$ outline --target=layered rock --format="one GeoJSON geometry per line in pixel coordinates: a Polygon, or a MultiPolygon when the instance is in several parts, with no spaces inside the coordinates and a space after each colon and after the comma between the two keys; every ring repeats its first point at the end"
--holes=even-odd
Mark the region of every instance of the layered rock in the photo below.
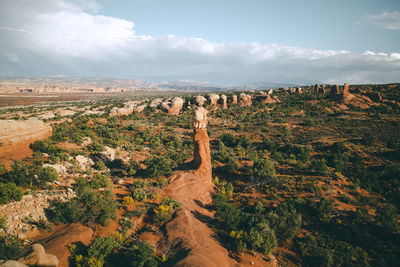
{"type": "Polygon", "coordinates": [[[50,254],[46,253],[45,249],[44,248],[41,244],[36,244],[32,245],[32,252],[23,258],[19,259],[19,262],[26,265],[30,266],[47,267],[57,267],[59,262],[59,261],[55,255],[50,254]]]}
{"type": "Polygon", "coordinates": [[[52,132],[52,128],[41,120],[34,119],[30,120],[21,121],[9,120],[0,120],[0,161],[3,162],[8,160],[21,159],[32,155],[32,151],[29,147],[30,144],[37,140],[42,140],[51,136],[52,132]]]}
{"type": "Polygon", "coordinates": [[[227,96],[223,94],[220,96],[220,102],[222,106],[222,109],[226,109],[228,108],[227,103],[227,96]]]}
{"type": "Polygon", "coordinates": [[[169,115],[179,115],[179,114],[183,107],[184,102],[182,98],[178,97],[174,97],[172,100],[168,101],[162,103],[161,108],[166,111],[169,115]]]}
{"type": "Polygon", "coordinates": [[[214,106],[218,104],[218,99],[219,101],[220,96],[214,93],[212,93],[208,95],[209,97],[210,102],[210,106],[214,106]]]}
{"type": "Polygon", "coordinates": [[[368,108],[372,105],[376,104],[372,102],[370,98],[364,95],[357,95],[350,93],[349,86],[346,82],[342,88],[341,89],[338,85],[334,85],[331,89],[329,96],[329,97],[334,99],[335,101],[358,108],[362,108],[363,109],[368,108]]]}
{"type": "Polygon", "coordinates": [[[241,93],[239,96],[239,104],[241,107],[246,106],[251,106],[252,104],[252,99],[251,95],[248,95],[244,93],[241,93]]]}

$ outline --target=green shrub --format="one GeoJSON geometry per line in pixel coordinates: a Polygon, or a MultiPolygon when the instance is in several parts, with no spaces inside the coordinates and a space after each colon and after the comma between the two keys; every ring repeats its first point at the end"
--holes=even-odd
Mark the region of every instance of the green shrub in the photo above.
{"type": "Polygon", "coordinates": [[[134,200],[143,202],[146,201],[147,197],[147,195],[146,191],[141,188],[138,188],[133,191],[132,196],[134,200]]]}
{"type": "Polygon", "coordinates": [[[16,260],[23,256],[25,249],[24,244],[23,246],[23,241],[18,238],[17,236],[11,235],[0,235],[0,259],[5,260],[16,260]]]}
{"type": "Polygon", "coordinates": [[[102,174],[95,174],[90,183],[90,187],[94,189],[104,188],[110,186],[109,178],[102,174]]]}
{"type": "Polygon", "coordinates": [[[312,162],[312,168],[316,173],[318,175],[327,175],[329,171],[327,166],[326,161],[325,159],[319,159],[312,162]]]}
{"type": "Polygon", "coordinates": [[[223,133],[220,137],[220,139],[224,144],[225,145],[229,147],[233,147],[236,146],[237,143],[235,138],[232,134],[228,133],[223,133]]]}
{"type": "Polygon", "coordinates": [[[78,179],[75,189],[77,197],[73,198],[68,202],[55,202],[50,210],[50,220],[57,224],[63,223],[80,222],[86,223],[95,222],[103,225],[107,225],[109,220],[116,217],[117,204],[111,191],[107,190],[101,192],[97,192],[90,189],[87,183],[84,179],[78,179]]]}
{"type": "Polygon", "coordinates": [[[253,170],[254,178],[255,178],[257,182],[264,183],[275,182],[277,177],[274,164],[271,160],[263,158],[256,161],[253,166],[253,170]]]}
{"type": "Polygon", "coordinates": [[[7,183],[5,184],[1,183],[0,186],[0,203],[5,204],[6,204],[12,201],[19,201],[22,199],[23,193],[22,189],[21,189],[14,184],[16,183],[7,183]]]}
{"type": "Polygon", "coordinates": [[[156,177],[163,176],[167,176],[172,172],[171,163],[172,165],[171,159],[168,158],[164,156],[159,156],[161,157],[153,157],[148,160],[145,161],[145,165],[147,166],[146,171],[146,175],[151,178],[156,177]]]}

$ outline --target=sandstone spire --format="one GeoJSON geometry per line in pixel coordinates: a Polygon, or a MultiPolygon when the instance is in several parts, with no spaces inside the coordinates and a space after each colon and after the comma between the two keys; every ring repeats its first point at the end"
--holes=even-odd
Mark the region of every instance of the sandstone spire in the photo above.
{"type": "Polygon", "coordinates": [[[206,127],[208,122],[207,115],[208,111],[204,108],[200,106],[194,109],[193,117],[194,139],[194,158],[193,162],[194,168],[200,171],[204,171],[211,174],[211,158],[210,153],[209,138],[207,133],[207,129],[206,127]]]}

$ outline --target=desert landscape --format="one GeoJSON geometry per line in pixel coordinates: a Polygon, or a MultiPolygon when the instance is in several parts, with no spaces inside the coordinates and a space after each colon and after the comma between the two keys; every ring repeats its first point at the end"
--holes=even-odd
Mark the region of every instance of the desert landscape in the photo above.
{"type": "Polygon", "coordinates": [[[177,92],[129,95],[130,99],[94,97],[89,100],[52,102],[1,108],[1,198],[2,256],[29,266],[129,266],[272,266],[325,265],[364,266],[391,265],[399,262],[399,165],[400,157],[399,84],[371,85],[316,85],[299,88],[283,88],[272,90],[216,93],[189,93],[179,96],[177,92]]]}
{"type": "Polygon", "coordinates": [[[251,267],[297,267],[400,266],[400,1],[386,0],[319,1],[273,0],[232,1],[124,0],[0,0],[0,267],[251,267]]]}

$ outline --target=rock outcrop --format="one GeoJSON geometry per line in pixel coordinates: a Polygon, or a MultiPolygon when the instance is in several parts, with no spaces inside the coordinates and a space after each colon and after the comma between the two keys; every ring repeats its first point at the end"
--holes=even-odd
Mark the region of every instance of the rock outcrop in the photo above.
{"type": "Polygon", "coordinates": [[[214,93],[211,93],[207,96],[209,96],[210,104],[210,106],[214,106],[218,104],[218,99],[219,101],[220,96],[214,93]]]}
{"type": "Polygon", "coordinates": [[[362,109],[368,108],[372,105],[376,104],[368,97],[364,95],[361,95],[357,94],[357,95],[350,93],[349,85],[346,82],[342,88],[341,89],[338,85],[334,85],[331,89],[329,96],[331,98],[340,103],[362,109]]]}
{"type": "Polygon", "coordinates": [[[45,267],[57,267],[59,262],[59,261],[55,255],[50,254],[46,253],[45,249],[44,248],[41,244],[36,244],[32,245],[32,252],[23,258],[19,259],[19,262],[26,265],[30,266],[45,267]]]}
{"type": "Polygon", "coordinates": [[[134,112],[142,112],[147,105],[148,104],[143,104],[143,101],[129,101],[124,103],[124,107],[120,108],[114,107],[110,110],[109,116],[113,117],[114,116],[118,116],[129,115],[133,113],[134,112]]]}
{"type": "Polygon", "coordinates": [[[162,103],[161,108],[166,111],[169,115],[179,115],[179,114],[183,107],[184,102],[182,98],[178,97],[174,97],[172,100],[168,101],[162,103]]]}
{"type": "Polygon", "coordinates": [[[231,98],[231,104],[234,105],[238,104],[238,99],[237,95],[232,95],[231,98]]]}
{"type": "Polygon", "coordinates": [[[252,99],[251,95],[248,95],[244,93],[241,93],[239,96],[239,104],[241,107],[246,106],[251,106],[252,104],[252,99]]]}
{"type": "Polygon", "coordinates": [[[381,102],[383,101],[383,97],[381,93],[379,92],[372,91],[374,92],[369,92],[366,94],[369,98],[375,102],[381,102]]]}
{"type": "Polygon", "coordinates": [[[40,242],[48,253],[55,255],[58,258],[60,267],[69,266],[68,259],[71,255],[69,249],[72,243],[81,242],[85,245],[89,245],[93,237],[93,230],[90,228],[77,223],[73,223],[55,232],[49,237],[44,240],[40,241],[40,242]]]}
{"type": "Polygon", "coordinates": [[[199,170],[203,170],[207,172],[211,172],[211,161],[210,152],[209,139],[206,128],[208,121],[207,115],[208,111],[202,107],[197,107],[194,111],[193,121],[194,131],[194,157],[193,164],[195,169],[199,170]]]}
{"type": "Polygon", "coordinates": [[[202,107],[198,107],[194,112],[193,120],[194,130],[194,159],[193,164],[194,170],[186,171],[176,171],[171,175],[169,184],[165,190],[166,194],[175,199],[183,204],[182,208],[178,210],[173,220],[166,225],[166,229],[165,242],[159,242],[167,245],[161,249],[171,250],[177,255],[182,255],[173,266],[236,266],[240,265],[233,259],[229,255],[228,251],[216,240],[214,231],[208,227],[206,223],[200,218],[212,220],[214,214],[203,206],[211,202],[211,194],[214,190],[214,186],[212,182],[212,173],[210,153],[209,140],[206,127],[207,123],[207,113],[202,107]]]}
{"type": "Polygon", "coordinates": [[[160,106],[162,104],[163,100],[161,98],[157,98],[153,100],[152,100],[150,104],[150,107],[156,108],[160,106]]]}
{"type": "Polygon", "coordinates": [[[196,105],[200,107],[204,105],[207,100],[206,99],[206,98],[200,95],[196,96],[195,99],[196,105]]]}
{"type": "MultiPolygon", "coordinates": [[[[5,233],[15,235],[19,234],[24,231],[32,231],[36,229],[36,226],[32,224],[25,220],[25,218],[29,218],[33,222],[37,222],[41,220],[47,221],[46,209],[50,207],[52,202],[64,202],[75,196],[75,193],[67,190],[66,192],[58,191],[54,191],[46,192],[48,191],[38,192],[33,195],[24,195],[21,201],[15,202],[11,202],[7,204],[0,206],[0,216],[3,216],[7,218],[6,223],[6,229],[5,233]]],[[[0,229],[0,233],[4,230],[0,229]]]]}
{"type": "Polygon", "coordinates": [[[4,162],[9,160],[20,159],[27,157],[32,155],[32,151],[29,147],[30,144],[37,140],[42,140],[52,135],[52,130],[51,126],[44,123],[43,121],[35,119],[22,121],[8,120],[0,120],[0,162],[4,162]]]}
{"type": "Polygon", "coordinates": [[[222,109],[226,109],[228,108],[227,103],[227,96],[223,94],[220,96],[220,102],[222,106],[222,109]]]}

